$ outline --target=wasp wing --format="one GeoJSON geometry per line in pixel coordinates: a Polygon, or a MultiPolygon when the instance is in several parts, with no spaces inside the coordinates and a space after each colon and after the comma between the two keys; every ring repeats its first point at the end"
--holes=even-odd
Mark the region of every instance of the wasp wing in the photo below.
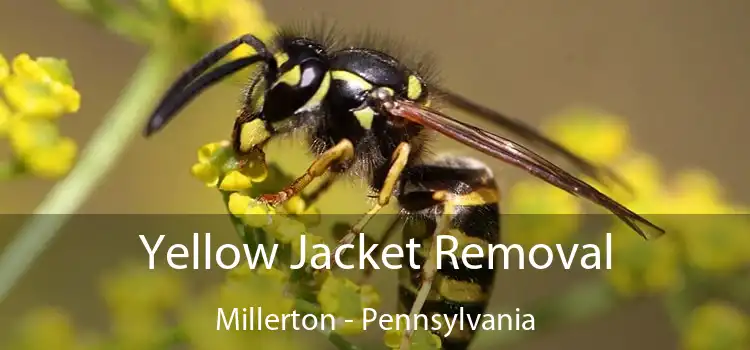
{"type": "Polygon", "coordinates": [[[646,239],[662,235],[665,231],[585,182],[576,177],[538,154],[515,142],[452,118],[438,111],[423,106],[408,100],[397,99],[382,103],[382,108],[390,114],[424,126],[500,160],[504,161],[522,169],[543,180],[574,195],[585,198],[607,209],[617,216],[646,239]],[[647,235],[635,222],[640,222],[658,231],[656,235],[647,235]]]}
{"type": "Polygon", "coordinates": [[[446,102],[454,107],[458,108],[493,122],[520,137],[530,142],[543,146],[552,151],[556,152],[564,157],[588,176],[604,184],[604,177],[608,178],[617,183],[632,193],[632,187],[623,179],[613,171],[604,167],[598,166],[588,161],[577,155],[564,146],[552,140],[530,126],[522,122],[474,102],[458,94],[439,87],[432,87],[440,96],[440,100],[446,102]]]}

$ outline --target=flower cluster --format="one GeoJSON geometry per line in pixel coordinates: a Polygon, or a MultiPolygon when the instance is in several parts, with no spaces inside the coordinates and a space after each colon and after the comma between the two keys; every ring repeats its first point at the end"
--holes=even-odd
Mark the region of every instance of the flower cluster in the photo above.
{"type": "Polygon", "coordinates": [[[4,98],[0,98],[0,137],[7,139],[13,152],[11,159],[1,160],[0,178],[10,178],[25,174],[46,178],[57,178],[66,174],[74,163],[77,152],[77,146],[73,139],[60,134],[57,122],[62,115],[78,112],[80,105],[80,94],[75,90],[72,76],[64,60],[47,57],[40,57],[35,59],[24,53],[17,55],[10,63],[0,54],[0,85],[4,98]]]}
{"type": "MultiPolygon", "coordinates": [[[[264,9],[258,1],[238,0],[211,0],[207,1],[195,0],[169,0],[169,5],[179,16],[193,24],[216,27],[215,40],[221,42],[227,41],[248,33],[252,33],[263,41],[268,42],[276,32],[276,27],[267,19],[264,9]]],[[[235,58],[245,56],[252,53],[249,47],[242,46],[232,52],[229,57],[235,58]]]]}
{"type": "MultiPolygon", "coordinates": [[[[198,152],[198,161],[191,169],[192,175],[210,187],[216,187],[226,194],[226,205],[230,214],[241,222],[247,230],[241,233],[246,241],[259,242],[266,242],[269,237],[280,247],[282,256],[291,255],[298,258],[304,254],[308,260],[317,253],[314,245],[326,243],[323,237],[310,232],[309,227],[317,221],[318,212],[298,196],[292,197],[279,208],[269,206],[255,199],[254,184],[260,183],[269,178],[268,169],[261,154],[252,154],[244,155],[241,162],[235,158],[228,142],[217,142],[202,146],[198,152]],[[305,235],[305,245],[301,246],[300,236],[305,235]],[[264,236],[247,239],[247,235],[259,235],[264,236]]],[[[315,304],[320,312],[337,316],[343,319],[355,320],[361,317],[363,308],[374,308],[380,305],[380,297],[372,286],[356,284],[350,280],[334,275],[329,269],[313,272],[303,272],[304,276],[296,276],[294,281],[285,280],[288,284],[286,289],[301,290],[314,293],[315,298],[303,301],[315,304]]],[[[342,322],[337,322],[336,333],[344,335],[362,332],[361,322],[342,322]]],[[[290,274],[289,267],[282,262],[277,268],[290,274]]],[[[281,291],[265,289],[265,293],[277,294],[281,291]]]]}
{"type": "MultiPolygon", "coordinates": [[[[653,157],[636,150],[630,145],[626,122],[618,117],[597,111],[574,110],[552,120],[547,127],[549,134],[557,137],[560,142],[588,159],[605,164],[614,164],[614,170],[633,185],[634,194],[600,185],[599,189],[666,230],[668,234],[657,239],[646,241],[634,234],[621,221],[615,221],[609,232],[613,232],[613,269],[607,272],[605,277],[616,291],[625,297],[643,294],[662,294],[668,299],[683,293],[693,293],[698,290],[717,286],[732,290],[734,281],[745,279],[750,260],[750,220],[741,214],[748,212],[744,207],[728,202],[724,197],[718,182],[712,175],[700,170],[685,170],[671,177],[666,176],[653,157]],[[590,143],[596,143],[597,147],[591,147],[590,143]]],[[[684,340],[688,348],[697,349],[717,348],[718,344],[725,344],[727,349],[738,349],[748,345],[748,333],[747,316],[737,309],[727,304],[714,302],[697,307],[692,313],[684,340]]],[[[691,305],[681,305],[689,310],[691,305]]],[[[563,207],[569,211],[572,206],[563,207]]]]}

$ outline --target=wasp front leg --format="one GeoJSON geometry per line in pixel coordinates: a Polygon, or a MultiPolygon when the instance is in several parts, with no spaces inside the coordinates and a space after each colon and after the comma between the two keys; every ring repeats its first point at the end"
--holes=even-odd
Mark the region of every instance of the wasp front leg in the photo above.
{"type": "Polygon", "coordinates": [[[300,176],[289,185],[279,192],[260,196],[260,200],[273,206],[280,204],[292,197],[300,193],[314,180],[325,174],[334,164],[351,161],[354,156],[354,148],[352,142],[346,139],[344,139],[317,157],[313,163],[309,166],[304,175],[300,176]]]}

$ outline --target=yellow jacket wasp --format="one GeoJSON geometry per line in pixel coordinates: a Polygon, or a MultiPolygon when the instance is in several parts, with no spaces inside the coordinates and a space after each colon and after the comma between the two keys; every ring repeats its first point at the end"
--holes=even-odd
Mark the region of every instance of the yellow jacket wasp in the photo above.
{"type": "MultiPolygon", "coordinates": [[[[521,123],[428,82],[428,75],[382,51],[365,45],[336,47],[323,38],[291,31],[280,31],[273,47],[268,47],[253,35],[245,35],[223,45],[204,56],[175,81],[153,113],[145,129],[146,137],[163,128],[185,105],[207,88],[231,74],[256,63],[262,63],[261,71],[252,81],[245,93],[243,105],[235,122],[232,135],[233,148],[238,155],[260,152],[267,142],[277,136],[300,132],[307,134],[310,148],[316,159],[305,173],[280,192],[263,195],[261,199],[274,206],[301,192],[315,179],[329,172],[353,174],[366,179],[378,201],[339,243],[350,243],[373,215],[395,197],[404,215],[416,217],[428,224],[417,238],[427,241],[434,235],[448,234],[494,244],[499,242],[500,195],[491,172],[484,164],[471,158],[446,155],[431,158],[425,157],[424,145],[428,131],[434,131],[519,168],[574,195],[585,198],[609,210],[645,238],[661,235],[664,231],[578,178],[520,144],[452,118],[430,106],[439,101],[494,121],[520,137],[564,156],[585,174],[597,180],[609,177],[619,181],[613,173],[591,164],[521,123]],[[207,71],[231,51],[243,44],[254,48],[255,54],[224,63],[207,71]],[[639,224],[655,229],[655,234],[648,236],[639,224]]],[[[485,310],[494,278],[492,271],[465,269],[435,271],[434,246],[423,257],[423,270],[406,272],[399,289],[400,306],[411,313],[457,313],[461,307],[465,313],[480,314],[485,310]],[[429,295],[432,289],[439,291],[437,296],[429,295]]],[[[465,349],[474,335],[467,331],[443,338],[443,347],[447,349],[465,349]]],[[[411,334],[407,333],[400,348],[407,349],[411,334]]]]}

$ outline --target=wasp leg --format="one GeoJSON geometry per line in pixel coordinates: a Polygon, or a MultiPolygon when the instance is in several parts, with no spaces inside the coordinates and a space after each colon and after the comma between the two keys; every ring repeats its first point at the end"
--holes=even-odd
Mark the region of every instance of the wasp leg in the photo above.
{"type": "Polygon", "coordinates": [[[308,194],[301,194],[304,201],[308,207],[314,205],[320,197],[328,191],[331,187],[338,179],[340,175],[337,173],[329,173],[323,182],[308,194]]]}
{"type": "MultiPolygon", "coordinates": [[[[421,279],[421,283],[409,313],[409,319],[413,319],[414,316],[420,313],[432,290],[433,283],[437,272],[437,238],[439,235],[446,234],[450,228],[454,204],[444,199],[444,213],[440,217],[432,238],[429,251],[422,267],[421,279]]],[[[410,346],[412,336],[415,330],[411,328],[407,328],[403,335],[399,350],[408,350],[410,346]]]]}
{"type": "Polygon", "coordinates": [[[345,139],[323,153],[310,165],[305,174],[295,180],[288,186],[280,192],[272,194],[265,194],[260,197],[261,200],[271,205],[277,205],[300,193],[315,179],[326,173],[334,163],[349,161],[354,158],[354,146],[349,140],[345,139]]]}
{"type": "Polygon", "coordinates": [[[355,239],[357,233],[362,231],[363,227],[370,221],[370,219],[389,203],[394,191],[399,178],[407,164],[411,150],[411,146],[407,143],[401,143],[395,150],[390,167],[381,190],[379,191],[378,196],[377,203],[361,218],[357,222],[341,240],[339,240],[337,247],[346,244],[351,244],[355,239]]]}

